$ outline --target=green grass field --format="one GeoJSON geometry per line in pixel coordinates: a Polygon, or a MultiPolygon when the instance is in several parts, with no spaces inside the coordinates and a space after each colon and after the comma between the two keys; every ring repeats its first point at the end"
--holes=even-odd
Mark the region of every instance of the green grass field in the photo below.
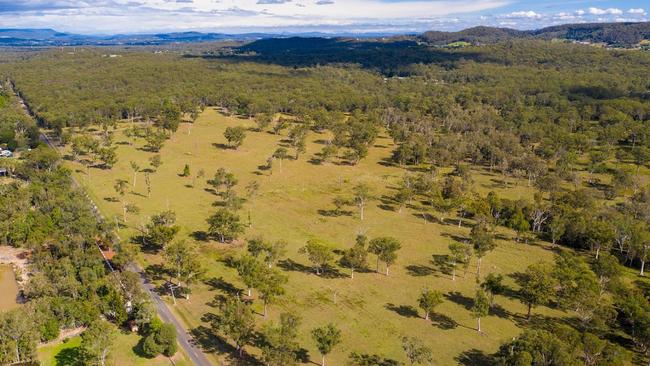
{"type": "MultiPolygon", "coordinates": [[[[476,264],[473,260],[466,275],[454,281],[432,260],[448,253],[449,243],[468,237],[469,226],[458,227],[451,218],[446,225],[426,222],[411,209],[393,212],[381,198],[367,206],[365,220],[360,221],[356,207],[346,207],[350,214],[337,217],[324,215],[322,210],[333,210],[332,199],[337,195],[349,195],[354,184],[365,182],[373,186],[378,197],[390,197],[406,170],[384,163],[394,147],[392,140],[383,134],[358,166],[339,165],[335,162],[322,165],[310,164],[309,159],[323,148],[322,141],[326,136],[310,132],[306,152],[298,161],[290,160],[274,164],[273,174],[258,169],[281,143],[283,137],[266,132],[249,131],[243,146],[236,150],[219,147],[226,142],[222,134],[227,126],[254,126],[252,120],[224,116],[213,109],[207,109],[193,125],[183,124],[161,151],[163,165],[151,175],[152,193],[148,199],[142,172],[138,174],[136,187],[124,199],[140,208],[140,215],[128,215],[127,227],[119,231],[125,241],[154,214],[167,209],[174,210],[182,229],[179,238],[191,238],[193,233],[207,230],[206,218],[217,209],[212,204],[219,198],[206,190],[206,181],[222,166],[240,178],[236,189],[240,196],[246,195],[244,188],[252,179],[260,183],[259,194],[244,205],[241,215],[245,223],[250,212],[253,226],[246,231],[245,237],[260,235],[272,240],[283,239],[289,242],[287,258],[297,264],[281,266],[289,277],[286,294],[279,303],[270,307],[271,320],[287,310],[302,316],[301,345],[308,350],[313,362],[321,360],[309,334],[312,328],[333,322],[343,331],[343,342],[329,357],[329,365],[344,365],[350,352],[377,354],[405,362],[400,340],[403,335],[418,337],[433,349],[435,364],[450,364],[475,360],[483,353],[493,353],[503,341],[511,339],[520,332],[519,323],[524,322],[525,306],[514,299],[502,296],[497,297],[497,310],[482,322],[483,334],[477,333],[469,308],[476,289],[475,276],[476,264]],[[307,258],[297,252],[311,237],[329,241],[338,249],[349,248],[360,231],[371,237],[394,236],[402,242],[402,248],[389,277],[372,272],[360,273],[352,281],[344,268],[340,277],[317,276],[304,267],[309,265],[307,258]],[[425,321],[417,307],[417,298],[424,287],[441,290],[448,298],[438,309],[433,322],[425,321]],[[188,163],[193,177],[202,168],[207,177],[199,181],[178,176],[188,163]]],[[[173,309],[191,330],[205,324],[200,320],[204,314],[218,312],[210,303],[227,285],[244,288],[235,271],[223,263],[224,258],[243,250],[244,241],[231,244],[200,242],[202,257],[207,273],[204,281],[193,286],[191,300],[181,300],[173,309]]],[[[121,216],[122,206],[111,198],[116,196],[113,186],[116,179],[133,180],[130,160],[145,168],[152,153],[141,150],[144,143],[141,139],[131,146],[121,132],[128,124],[121,124],[116,133],[119,161],[112,170],[91,169],[89,178],[81,164],[66,162],[107,217],[121,216]]],[[[511,274],[522,271],[532,263],[551,260],[553,253],[548,243],[514,243],[512,232],[500,229],[499,247],[483,259],[482,275],[492,272],[504,274],[508,285],[515,288],[511,274]]],[[[500,182],[504,177],[486,172],[475,172],[475,189],[483,195],[491,190],[511,199],[533,196],[525,181],[516,182],[510,178],[507,190],[500,182]]],[[[148,264],[160,262],[155,253],[142,259],[148,264]]],[[[562,315],[542,306],[535,313],[562,315]]],[[[211,356],[216,361],[227,356],[216,351],[211,356]]],[[[255,309],[261,313],[261,304],[256,302],[255,309]]],[[[260,315],[258,325],[265,321],[260,315]]],[[[375,260],[370,257],[371,269],[375,260]]]]}
{"type": "MultiPolygon", "coordinates": [[[[117,337],[108,361],[109,364],[119,366],[123,365],[144,366],[166,366],[170,365],[183,366],[189,365],[185,359],[183,354],[179,352],[173,359],[173,363],[167,358],[162,356],[152,359],[142,358],[135,353],[134,348],[137,344],[140,338],[135,334],[128,334],[120,332],[117,337]]],[[[77,366],[82,365],[80,358],[80,353],[81,337],[77,336],[63,341],[56,342],[39,347],[38,352],[38,358],[42,366],[77,366]]]]}

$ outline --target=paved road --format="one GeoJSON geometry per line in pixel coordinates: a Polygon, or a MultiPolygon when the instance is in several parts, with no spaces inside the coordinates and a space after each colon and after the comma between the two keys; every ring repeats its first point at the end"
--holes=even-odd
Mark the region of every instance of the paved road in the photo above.
{"type": "MultiPolygon", "coordinates": [[[[149,282],[141,268],[134,265],[128,269],[140,275],[141,285],[146,292],[150,295],[161,319],[165,322],[173,324],[177,331],[177,339],[178,343],[189,357],[195,366],[211,366],[205,355],[194,343],[191,337],[155,291],[154,285],[149,282]]],[[[99,211],[96,205],[88,195],[87,198],[97,219],[103,221],[103,217],[99,211]]],[[[41,133],[40,139],[49,145],[54,150],[59,152],[58,146],[54,145],[47,135],[41,133]]],[[[16,94],[20,100],[25,113],[31,116],[31,112],[23,100],[16,94]]],[[[114,271],[109,261],[105,258],[102,250],[98,247],[99,250],[111,271],[114,271]]],[[[74,177],[72,178],[74,186],[81,187],[74,177]]]]}
{"type": "Polygon", "coordinates": [[[155,286],[148,281],[143,272],[139,268],[132,266],[133,267],[128,269],[139,274],[140,276],[142,286],[150,295],[161,319],[165,322],[171,323],[176,327],[178,335],[177,339],[180,346],[183,348],[190,358],[194,365],[199,366],[209,366],[211,365],[204,354],[194,343],[191,337],[184,329],[177,319],[155,291],[155,286]]]}

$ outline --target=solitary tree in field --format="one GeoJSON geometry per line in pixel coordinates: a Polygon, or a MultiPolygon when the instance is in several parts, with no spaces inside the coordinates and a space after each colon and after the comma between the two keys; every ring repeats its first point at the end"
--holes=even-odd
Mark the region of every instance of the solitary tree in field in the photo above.
{"type": "Polygon", "coordinates": [[[252,289],[257,287],[261,280],[263,273],[262,263],[256,258],[250,255],[243,255],[236,263],[236,268],[239,275],[242,281],[248,288],[248,297],[252,296],[252,289]]]}
{"type": "Polygon", "coordinates": [[[258,285],[258,290],[264,305],[264,318],[266,318],[268,305],[276,301],[277,298],[285,293],[283,285],[287,283],[288,279],[285,275],[281,273],[276,269],[265,267],[262,273],[262,276],[258,285]]]}
{"type": "Polygon", "coordinates": [[[152,189],[150,174],[149,172],[145,172],[145,183],[147,190],[147,198],[150,198],[152,189]]]}
{"type": "Polygon", "coordinates": [[[489,230],[487,222],[484,220],[479,220],[476,225],[472,229],[470,235],[470,240],[473,246],[476,255],[478,259],[477,266],[477,278],[480,278],[480,271],[482,259],[487,253],[495,249],[496,245],[493,234],[489,230]]]}
{"type": "Polygon", "coordinates": [[[325,356],[329,354],[333,349],[337,345],[341,342],[341,332],[334,324],[330,323],[323,327],[312,330],[312,337],[316,343],[318,349],[321,354],[322,358],[321,366],[325,366],[325,356]]]}
{"type": "Polygon", "coordinates": [[[282,171],[282,162],[289,157],[287,149],[283,147],[280,147],[274,152],[272,157],[275,159],[278,159],[280,162],[280,171],[282,171]]]}
{"type": "Polygon", "coordinates": [[[326,144],[323,148],[319,154],[321,163],[326,163],[330,161],[337,153],[338,149],[335,145],[331,144],[326,144]]]}
{"type": "Polygon", "coordinates": [[[221,189],[224,188],[227,190],[230,190],[238,184],[238,180],[233,173],[228,172],[223,168],[219,168],[212,179],[208,181],[208,184],[212,186],[215,190],[217,195],[221,189]]]}
{"type": "Polygon", "coordinates": [[[187,164],[185,164],[183,170],[183,172],[181,174],[182,177],[189,177],[191,175],[190,166],[187,164]]]}
{"type": "Polygon", "coordinates": [[[155,154],[157,155],[154,155],[149,158],[149,162],[153,169],[156,170],[163,164],[162,159],[160,154],[155,154]]]}
{"type": "Polygon", "coordinates": [[[520,299],[528,307],[527,318],[530,319],[533,306],[534,307],[547,304],[555,294],[555,288],[556,284],[552,274],[552,270],[545,264],[542,263],[529,266],[519,282],[520,286],[521,286],[519,291],[520,299]]]}
{"type": "Polygon", "coordinates": [[[373,197],[371,188],[367,184],[361,183],[353,188],[354,201],[360,211],[360,219],[364,221],[364,210],[369,201],[371,201],[373,197]]]}
{"type": "Polygon", "coordinates": [[[240,218],[237,214],[233,213],[226,209],[219,209],[216,213],[209,217],[207,221],[209,225],[208,234],[214,237],[218,237],[223,244],[228,240],[235,240],[244,230],[244,228],[240,221],[240,218]]]}
{"type": "Polygon", "coordinates": [[[181,240],[167,245],[164,249],[164,253],[165,263],[169,270],[178,283],[174,284],[170,278],[169,285],[174,303],[176,305],[176,299],[174,295],[174,288],[180,288],[193,282],[198,279],[202,271],[198,256],[196,245],[192,243],[181,240]]]}
{"type": "Polygon", "coordinates": [[[287,242],[283,240],[278,240],[274,242],[267,241],[260,237],[249,239],[247,247],[249,253],[253,256],[263,261],[268,268],[272,268],[275,263],[286,253],[287,242]]]}
{"type": "Polygon", "coordinates": [[[419,307],[425,312],[425,319],[429,321],[430,314],[434,312],[435,308],[443,302],[443,296],[441,292],[436,290],[432,290],[427,288],[421,294],[418,300],[419,307]]]}
{"type": "Polygon", "coordinates": [[[230,146],[236,149],[242,145],[245,139],[246,135],[245,129],[240,126],[235,127],[229,127],[225,129],[224,135],[230,146]]]}
{"type": "Polygon", "coordinates": [[[355,269],[361,269],[367,267],[367,257],[368,253],[366,248],[366,244],[367,238],[365,235],[358,235],[354,246],[346,251],[341,259],[341,264],[351,269],[351,279],[354,279],[354,273],[355,269]]]}
{"type": "Polygon", "coordinates": [[[469,265],[472,254],[472,247],[467,244],[458,242],[454,242],[449,245],[451,265],[452,269],[452,280],[455,281],[456,277],[456,270],[459,264],[463,267],[466,272],[469,265]]]}
{"type": "Polygon", "coordinates": [[[397,239],[390,237],[380,237],[374,239],[370,241],[369,246],[369,251],[377,256],[377,272],[379,272],[379,261],[383,261],[386,266],[386,271],[385,273],[387,277],[389,273],[389,267],[396,261],[397,257],[397,252],[401,247],[401,245],[397,239]]]}
{"type": "Polygon", "coordinates": [[[175,235],[179,232],[180,228],[176,223],[176,215],[174,211],[168,210],[152,216],[151,222],[146,225],[146,244],[155,246],[159,248],[163,248],[174,239],[175,235]]]}
{"type": "Polygon", "coordinates": [[[429,363],[433,360],[432,351],[429,347],[425,346],[420,339],[413,337],[402,337],[402,346],[405,353],[409,361],[410,366],[418,364],[422,364],[429,363]]]}
{"type": "Polygon", "coordinates": [[[114,190],[120,195],[123,208],[123,222],[126,222],[127,205],[124,199],[124,195],[125,195],[128,188],[128,183],[126,180],[122,179],[117,179],[114,185],[114,190]]]}
{"type": "Polygon", "coordinates": [[[266,113],[260,113],[255,116],[255,121],[257,125],[257,130],[260,132],[264,130],[271,124],[273,120],[272,116],[266,113]]]}
{"type": "Polygon", "coordinates": [[[486,292],[489,298],[490,307],[494,306],[494,302],[495,296],[501,294],[505,291],[506,287],[502,284],[503,279],[503,275],[491,273],[486,276],[484,280],[481,284],[481,288],[486,292]]]}
{"type": "Polygon", "coordinates": [[[319,240],[314,239],[310,239],[305,247],[300,249],[300,253],[304,253],[308,255],[309,261],[313,263],[316,274],[319,275],[321,274],[333,259],[333,255],[331,247],[319,240]]]}
{"type": "Polygon", "coordinates": [[[197,180],[201,181],[205,176],[205,171],[206,170],[200,169],[194,177],[192,183],[192,187],[195,187],[196,183],[197,180]]]}
{"type": "Polygon", "coordinates": [[[135,188],[137,180],[137,173],[140,172],[140,167],[136,162],[132,161],[130,161],[130,166],[134,174],[132,184],[133,188],[135,188]]]}
{"type": "Polygon", "coordinates": [[[214,322],[212,328],[214,333],[220,333],[225,337],[230,338],[235,344],[237,350],[240,357],[243,355],[243,347],[254,339],[255,329],[255,322],[252,309],[237,297],[228,298],[220,307],[221,311],[220,315],[214,322]]]}
{"type": "Polygon", "coordinates": [[[487,316],[489,312],[489,300],[484,291],[480,288],[476,290],[476,295],[474,299],[474,303],[472,307],[472,314],[475,319],[477,319],[477,330],[480,334],[482,332],[481,327],[481,318],[487,316]]]}

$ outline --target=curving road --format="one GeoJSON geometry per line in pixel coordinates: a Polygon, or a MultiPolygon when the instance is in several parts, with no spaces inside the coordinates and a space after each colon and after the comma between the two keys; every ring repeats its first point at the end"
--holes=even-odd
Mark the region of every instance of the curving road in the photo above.
{"type": "MultiPolygon", "coordinates": [[[[155,291],[155,286],[149,282],[141,268],[135,265],[131,265],[128,270],[139,274],[141,285],[145,291],[149,294],[156,308],[158,314],[162,321],[172,324],[176,328],[177,334],[177,342],[187,355],[195,366],[210,366],[212,365],[207,359],[206,355],[196,346],[191,337],[160,297],[155,291]]],[[[86,196],[97,219],[103,222],[103,218],[96,205],[89,196],[86,196]]],[[[42,132],[39,138],[59,154],[58,147],[42,132]]],[[[14,94],[18,97],[21,102],[24,112],[33,118],[33,116],[28,106],[22,98],[14,90],[14,94]]],[[[98,245],[99,250],[111,271],[114,271],[110,263],[104,256],[103,252],[98,245]]],[[[76,179],[72,177],[73,184],[78,187],[80,186],[76,179]]]]}

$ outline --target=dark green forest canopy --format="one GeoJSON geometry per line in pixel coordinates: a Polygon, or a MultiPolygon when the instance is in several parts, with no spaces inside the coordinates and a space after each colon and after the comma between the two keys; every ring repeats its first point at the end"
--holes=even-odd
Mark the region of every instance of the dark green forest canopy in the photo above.
{"type": "Polygon", "coordinates": [[[282,112],[303,116],[320,109],[349,113],[356,110],[381,115],[388,109],[394,109],[409,119],[437,121],[447,118],[454,109],[489,111],[496,118],[491,128],[512,130],[518,134],[535,135],[550,125],[558,125],[563,129],[570,119],[572,132],[593,131],[621,123],[647,120],[650,113],[650,94],[647,76],[650,69],[650,53],[606,50],[583,46],[526,40],[455,50],[434,49],[408,43],[364,42],[362,46],[346,47],[347,42],[324,40],[327,46],[299,50],[289,42],[275,53],[261,44],[245,47],[261,47],[257,55],[219,58],[181,57],[173,54],[156,54],[140,52],[120,52],[119,57],[107,57],[104,50],[79,48],[76,53],[49,51],[25,61],[0,65],[0,75],[12,79],[39,119],[48,126],[80,126],[101,120],[135,117],[154,118],[159,115],[165,100],[171,100],[187,113],[202,105],[223,106],[236,113],[247,115],[282,112]],[[397,64],[394,56],[405,50],[407,55],[397,64]],[[408,63],[410,53],[416,54],[416,63],[408,63]],[[274,64],[283,52],[282,66],[274,64]],[[360,58],[369,61],[353,67],[360,58]]]}

